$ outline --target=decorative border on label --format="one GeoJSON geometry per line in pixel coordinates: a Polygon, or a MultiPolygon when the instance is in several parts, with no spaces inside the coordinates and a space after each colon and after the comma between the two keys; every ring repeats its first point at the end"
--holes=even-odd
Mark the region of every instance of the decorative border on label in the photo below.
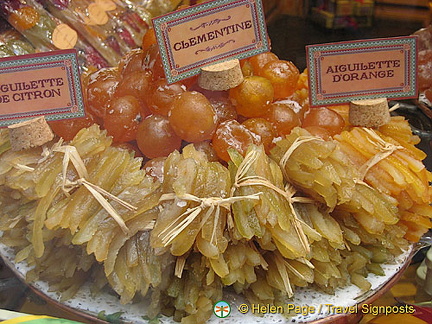
{"type": "Polygon", "coordinates": [[[401,99],[415,98],[418,92],[417,81],[417,36],[408,36],[406,37],[400,37],[333,43],[318,45],[310,45],[306,47],[307,57],[307,66],[309,73],[309,88],[310,102],[311,106],[321,106],[347,103],[354,100],[372,99],[376,98],[401,99]],[[323,71],[323,61],[327,58],[332,58],[334,62],[337,60],[342,64],[352,63],[354,58],[358,57],[362,54],[369,54],[373,56],[382,53],[390,52],[397,51],[403,54],[403,58],[401,66],[403,70],[403,77],[397,85],[388,86],[370,81],[366,89],[358,90],[354,86],[350,89],[340,90],[336,85],[330,85],[327,78],[324,82],[325,71],[323,71]]]}
{"type": "MultiPolygon", "coordinates": [[[[41,69],[56,68],[60,68],[65,71],[67,85],[70,95],[67,101],[62,107],[46,107],[37,111],[20,112],[4,114],[0,111],[0,127],[5,127],[9,125],[21,122],[35,117],[44,116],[47,121],[83,117],[85,116],[84,103],[82,92],[77,52],[73,49],[56,51],[1,58],[0,61],[0,75],[11,73],[27,72],[32,71],[36,77],[41,69]]],[[[13,83],[13,79],[9,82],[13,83]]]]}
{"type": "MultiPolygon", "coordinates": [[[[201,67],[237,58],[242,59],[264,52],[269,51],[269,45],[264,12],[261,0],[216,0],[206,2],[151,19],[155,31],[161,54],[165,75],[169,84],[195,75],[199,73],[201,67]],[[196,30],[218,24],[235,17],[224,16],[225,11],[241,6],[250,11],[255,36],[252,43],[245,46],[228,50],[224,52],[201,60],[197,60],[193,57],[189,57],[190,61],[188,64],[181,66],[176,62],[176,55],[173,51],[175,44],[171,44],[170,37],[170,32],[181,25],[189,23],[199,18],[214,16],[207,23],[196,26],[196,30]],[[215,15],[220,16],[214,19],[215,15]]],[[[198,49],[195,53],[202,52],[209,52],[222,49],[229,44],[235,43],[235,38],[226,39],[217,44],[198,49]]]]}

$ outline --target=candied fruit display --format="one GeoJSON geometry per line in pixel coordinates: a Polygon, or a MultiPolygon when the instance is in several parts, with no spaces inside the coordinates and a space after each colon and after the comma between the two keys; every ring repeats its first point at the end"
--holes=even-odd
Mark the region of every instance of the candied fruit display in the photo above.
{"type": "Polygon", "coordinates": [[[180,94],[173,103],[173,104],[168,114],[168,119],[175,133],[184,140],[190,142],[199,142],[205,140],[211,139],[216,127],[217,117],[214,109],[209,100],[201,93],[194,91],[187,91],[180,94]]]}
{"type": "Polygon", "coordinates": [[[257,75],[264,77],[270,81],[273,87],[274,91],[274,99],[281,99],[286,98],[293,94],[296,88],[297,82],[300,74],[298,69],[292,62],[283,60],[274,60],[276,61],[271,61],[264,65],[261,69],[257,71],[257,75]]]}
{"type": "MultiPolygon", "coordinates": [[[[26,262],[32,269],[25,274],[28,282],[45,281],[67,301],[85,284],[91,284],[93,294],[108,294],[118,297],[120,304],[139,303],[143,318],[156,321],[162,314],[182,323],[204,323],[213,315],[213,307],[229,289],[251,303],[279,305],[296,296],[300,286],[329,294],[353,284],[364,294],[372,289],[367,274],[384,275],[384,264],[394,262],[431,228],[432,175],[423,164],[426,154],[416,147],[419,140],[404,117],[393,116],[388,123],[376,128],[354,126],[349,123],[349,106],[310,107],[308,100],[308,71],[299,72],[292,62],[281,60],[271,51],[241,60],[243,82],[230,90],[214,91],[202,89],[195,76],[169,85],[163,74],[160,55],[151,28],[140,47],[130,51],[119,60],[116,66],[89,73],[83,80],[86,117],[67,121],[49,122],[57,137],[42,146],[13,152],[8,132],[0,130],[0,243],[13,249],[16,262],[26,262]]],[[[54,1],[61,11],[69,8],[69,1],[54,1]]]]}
{"type": "Polygon", "coordinates": [[[268,105],[274,100],[274,87],[269,79],[255,75],[245,77],[243,82],[238,86],[229,90],[229,96],[240,115],[247,117],[258,117],[264,115],[268,110],[268,105]]]}
{"type": "Polygon", "coordinates": [[[182,140],[173,130],[167,118],[161,115],[150,115],[143,120],[138,126],[136,139],[138,147],[142,153],[150,159],[167,156],[172,152],[176,150],[180,150],[182,140]]]}

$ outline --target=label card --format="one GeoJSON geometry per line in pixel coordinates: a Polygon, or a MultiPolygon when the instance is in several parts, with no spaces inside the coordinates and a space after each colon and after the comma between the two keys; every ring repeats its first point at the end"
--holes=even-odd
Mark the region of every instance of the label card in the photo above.
{"type": "Polygon", "coordinates": [[[152,20],[162,58],[165,74],[168,82],[172,83],[199,73],[201,67],[207,65],[236,58],[240,59],[255,55],[269,50],[269,46],[264,13],[261,0],[215,0],[193,6],[158,17],[152,20]]]}
{"type": "Polygon", "coordinates": [[[347,103],[354,100],[358,100],[378,98],[399,99],[415,98],[417,94],[417,38],[413,36],[346,42],[317,45],[311,45],[306,47],[308,61],[310,100],[311,106],[320,106],[347,103]]]}
{"type": "Polygon", "coordinates": [[[48,120],[54,120],[81,117],[85,115],[76,50],[62,50],[50,52],[10,57],[0,59],[0,127],[2,127],[21,122],[25,120],[43,115],[48,120]]]}

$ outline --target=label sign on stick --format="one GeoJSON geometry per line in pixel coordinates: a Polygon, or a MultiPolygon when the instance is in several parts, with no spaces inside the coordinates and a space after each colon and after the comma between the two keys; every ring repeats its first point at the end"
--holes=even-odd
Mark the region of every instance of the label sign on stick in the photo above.
{"type": "Polygon", "coordinates": [[[162,58],[165,74],[168,82],[172,83],[199,73],[201,67],[207,65],[236,58],[241,59],[260,53],[269,51],[269,47],[264,14],[261,0],[217,0],[207,2],[152,19],[162,58]]]}
{"type": "Polygon", "coordinates": [[[43,115],[48,120],[56,120],[80,117],[85,116],[76,50],[62,50],[57,51],[4,58],[0,59],[0,127],[2,127],[21,122],[25,120],[43,115]]]}
{"type": "Polygon", "coordinates": [[[320,106],[345,103],[355,100],[378,98],[399,99],[413,98],[417,96],[417,38],[413,36],[345,42],[306,46],[308,60],[310,100],[311,106],[320,106]]]}

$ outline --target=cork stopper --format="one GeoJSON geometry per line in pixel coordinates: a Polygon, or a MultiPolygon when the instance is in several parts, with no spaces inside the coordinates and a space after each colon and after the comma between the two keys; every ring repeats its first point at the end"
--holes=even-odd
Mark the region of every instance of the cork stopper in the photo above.
{"type": "Polygon", "coordinates": [[[18,151],[28,149],[34,147],[41,146],[46,143],[50,141],[55,137],[50,127],[43,116],[8,126],[11,146],[12,151],[18,151]]]}
{"type": "Polygon", "coordinates": [[[386,124],[390,121],[390,115],[388,103],[386,98],[378,98],[376,99],[372,99],[358,100],[350,102],[349,117],[349,122],[354,126],[369,127],[374,128],[379,127],[386,124]]]}
{"type": "Polygon", "coordinates": [[[232,60],[223,62],[207,66],[201,68],[201,73],[198,78],[198,84],[201,88],[214,91],[221,91],[228,90],[237,86],[243,81],[243,75],[241,70],[240,63],[238,59],[234,59],[232,60]]]}

